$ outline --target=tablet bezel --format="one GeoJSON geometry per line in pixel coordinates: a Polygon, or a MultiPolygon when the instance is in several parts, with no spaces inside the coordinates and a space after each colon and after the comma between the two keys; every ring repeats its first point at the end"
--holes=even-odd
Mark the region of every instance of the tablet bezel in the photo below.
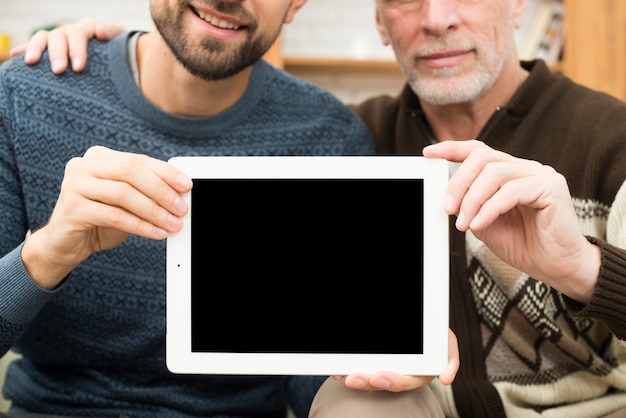
{"type": "MultiPolygon", "coordinates": [[[[287,157],[231,156],[227,157],[195,156],[173,158],[168,161],[192,179],[214,178],[229,179],[259,178],[264,179],[394,179],[403,178],[424,180],[424,188],[423,299],[423,354],[295,353],[199,352],[193,352],[191,346],[191,210],[183,219],[184,227],[167,238],[166,299],[167,306],[166,364],[170,372],[184,374],[306,375],[344,375],[354,373],[372,373],[383,370],[412,375],[438,375],[448,363],[449,258],[448,237],[448,217],[443,210],[449,173],[447,161],[414,156],[303,156],[287,157]]],[[[362,317],[364,321],[386,320],[407,334],[403,338],[412,338],[406,325],[394,324],[393,312],[379,313],[380,318],[362,317]]],[[[346,314],[339,301],[336,308],[338,315],[346,314]]],[[[191,192],[182,196],[191,207],[191,192]]]]}

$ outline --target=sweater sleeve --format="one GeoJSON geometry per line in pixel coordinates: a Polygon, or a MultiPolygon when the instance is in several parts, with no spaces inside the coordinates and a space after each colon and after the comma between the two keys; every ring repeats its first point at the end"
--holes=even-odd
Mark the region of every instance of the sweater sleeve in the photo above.
{"type": "Polygon", "coordinates": [[[39,287],[29,276],[22,262],[20,253],[22,247],[21,245],[0,259],[0,358],[9,350],[25,330],[43,306],[47,303],[54,291],[50,292],[39,287]]]}
{"type": "Polygon", "coordinates": [[[30,277],[21,259],[21,250],[26,231],[26,218],[21,187],[21,183],[14,156],[15,121],[11,91],[5,77],[14,63],[9,61],[0,66],[0,255],[0,358],[10,349],[54,292],[48,292],[36,285],[30,277]]]}
{"type": "Polygon", "coordinates": [[[604,321],[621,341],[626,339],[626,211],[626,181],[621,187],[611,207],[607,223],[607,241],[592,237],[587,237],[588,240],[601,248],[601,266],[597,283],[591,302],[587,305],[581,304],[568,297],[564,297],[566,304],[572,315],[594,317],[604,321]]]}

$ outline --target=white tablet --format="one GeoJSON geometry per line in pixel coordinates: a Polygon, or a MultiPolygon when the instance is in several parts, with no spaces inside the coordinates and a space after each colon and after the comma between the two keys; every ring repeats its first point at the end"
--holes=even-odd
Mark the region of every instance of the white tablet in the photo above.
{"type": "Polygon", "coordinates": [[[169,161],[193,179],[193,190],[184,196],[190,206],[183,229],[167,238],[167,318],[166,365],[172,373],[271,375],[340,375],[388,370],[413,375],[438,375],[447,364],[449,287],[448,217],[443,210],[449,171],[445,160],[398,156],[312,157],[175,157],[169,161]]]}

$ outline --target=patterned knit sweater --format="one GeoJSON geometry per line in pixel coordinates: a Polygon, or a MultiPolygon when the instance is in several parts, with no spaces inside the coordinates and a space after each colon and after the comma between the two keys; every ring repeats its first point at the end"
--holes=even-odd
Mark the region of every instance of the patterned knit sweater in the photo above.
{"type": "MultiPolygon", "coordinates": [[[[122,151],[142,153],[164,160],[177,155],[366,155],[374,153],[374,145],[366,126],[336,98],[263,62],[256,63],[245,95],[232,109],[212,118],[181,117],[163,112],[144,99],[133,80],[126,58],[127,33],[108,43],[90,42],[87,69],[81,74],[52,75],[45,59],[37,66],[26,66],[20,57],[0,66],[0,267],[0,356],[12,348],[23,356],[9,367],[3,393],[17,406],[32,412],[79,416],[184,417],[284,417],[288,402],[299,417],[306,417],[313,397],[325,377],[241,376],[197,376],[173,375],[166,370],[164,358],[165,328],[165,243],[132,236],[117,249],[94,254],[79,266],[59,288],[49,293],[33,284],[20,259],[20,247],[28,230],[39,229],[48,219],[56,200],[67,161],[96,143],[122,151]]],[[[298,312],[285,313],[296,318],[298,312]]]]}
{"type": "MultiPolygon", "coordinates": [[[[435,380],[432,385],[448,416],[473,417],[598,417],[626,406],[626,348],[618,339],[626,338],[626,160],[626,105],[610,96],[589,90],[551,73],[542,61],[524,64],[532,73],[507,105],[496,110],[478,138],[491,146],[519,157],[536,160],[553,167],[567,178],[582,232],[602,247],[602,265],[599,279],[590,305],[582,306],[500,261],[472,235],[460,233],[451,225],[451,327],[459,338],[461,367],[452,387],[444,387],[435,380]]],[[[380,154],[420,154],[423,147],[434,140],[415,94],[407,86],[397,98],[384,96],[367,101],[355,109],[373,131],[380,154]]]]}

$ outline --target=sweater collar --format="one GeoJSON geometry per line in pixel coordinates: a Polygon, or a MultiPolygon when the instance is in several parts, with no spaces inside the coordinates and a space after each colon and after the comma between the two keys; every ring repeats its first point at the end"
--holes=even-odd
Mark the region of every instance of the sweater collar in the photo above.
{"type": "Polygon", "coordinates": [[[175,115],[164,111],[151,103],[144,97],[133,76],[131,65],[128,59],[128,39],[136,32],[128,32],[119,35],[109,42],[110,60],[110,68],[112,79],[121,98],[130,110],[153,126],[175,134],[194,134],[221,129],[227,129],[248,115],[265,95],[265,89],[270,87],[268,81],[270,66],[263,59],[254,64],[248,87],[242,98],[231,108],[218,115],[209,117],[191,117],[175,115]]]}
{"type": "Polygon", "coordinates": [[[551,71],[545,62],[541,60],[535,60],[533,61],[521,61],[521,66],[529,72],[529,75],[515,93],[509,102],[504,107],[512,116],[521,117],[529,113],[533,108],[542,92],[546,92],[558,76],[551,72],[551,71]]]}
{"type": "MultiPolygon", "coordinates": [[[[532,61],[521,61],[520,64],[523,68],[529,71],[529,75],[515,93],[509,102],[503,106],[494,109],[494,115],[504,110],[507,113],[515,117],[522,117],[531,111],[542,91],[547,91],[550,86],[557,76],[552,73],[544,61],[540,60],[534,60],[532,61]]],[[[407,82],[400,94],[400,108],[404,110],[409,117],[416,120],[431,143],[435,143],[436,141],[425,115],[418,97],[407,82]]],[[[489,125],[493,116],[487,124],[489,125]]]]}

